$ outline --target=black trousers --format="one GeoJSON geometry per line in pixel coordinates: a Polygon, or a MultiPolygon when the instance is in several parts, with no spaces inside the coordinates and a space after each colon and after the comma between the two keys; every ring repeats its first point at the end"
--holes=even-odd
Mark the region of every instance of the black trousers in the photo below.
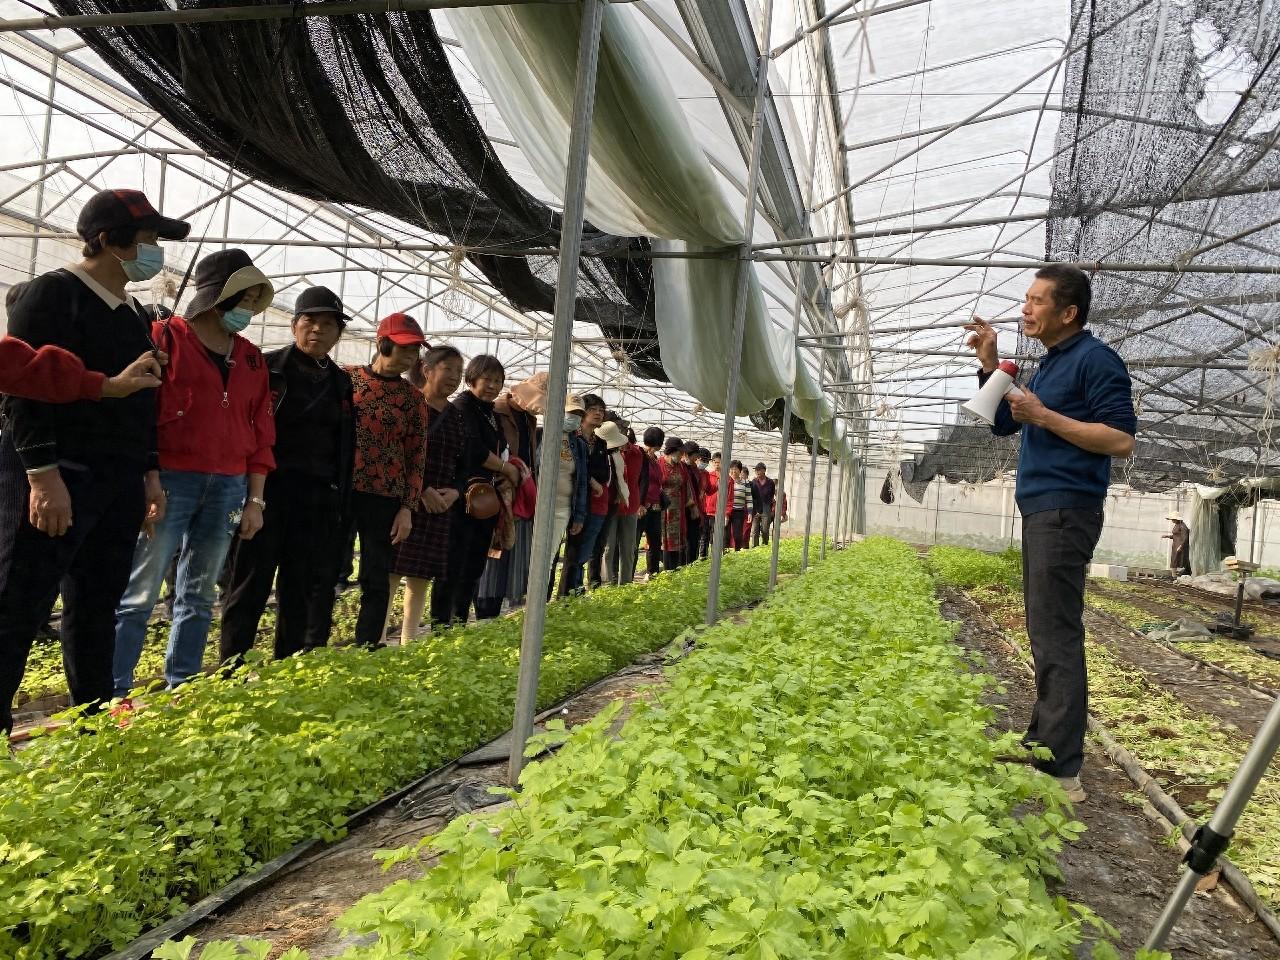
{"type": "Polygon", "coordinates": [[[1053,761],[1037,761],[1037,767],[1057,777],[1077,776],[1082,766],[1088,703],[1083,616],[1086,572],[1104,523],[1101,509],[1058,509],[1034,513],[1023,518],[1022,552],[1026,619],[1034,662],[1037,696],[1024,742],[1046,746],[1053,752],[1053,761]]]}
{"type": "Polygon", "coordinates": [[[355,642],[368,647],[378,646],[383,640],[383,630],[390,601],[390,572],[395,550],[391,542],[391,529],[401,505],[399,499],[356,491],[352,497],[352,514],[360,545],[359,581],[361,597],[355,635],[355,642]]]}
{"type": "Polygon", "coordinates": [[[63,537],[49,537],[29,524],[29,488],[25,471],[8,435],[0,439],[0,730],[8,732],[12,726],[11,704],[22,680],[32,643],[60,591],[63,603],[60,637],[67,683],[73,703],[94,705],[112,698],[115,612],[130,577],[133,557],[145,509],[142,465],[100,463],[82,469],[60,468],[71,501],[72,525],[63,537]]]}
{"type": "Polygon", "coordinates": [[[593,545],[591,558],[588,562],[586,571],[587,583],[592,590],[597,588],[603,583],[603,573],[604,557],[610,543],[616,535],[617,515],[616,511],[609,513],[604,525],[597,536],[593,545]]]}
{"type": "Polygon", "coordinates": [[[734,550],[742,550],[748,546],[745,535],[746,509],[733,509],[727,522],[729,528],[726,542],[731,543],[734,550]]]}
{"type": "Polygon", "coordinates": [[[664,568],[669,571],[677,569],[685,564],[686,551],[663,551],[664,568]]]}
{"type": "Polygon", "coordinates": [[[275,658],[283,658],[300,651],[326,645],[332,628],[334,592],[347,527],[341,516],[340,496],[336,488],[323,480],[285,471],[269,474],[263,495],[267,503],[263,526],[253,540],[233,542],[229,586],[223,600],[220,656],[223,661],[238,659],[251,649],[274,582],[278,605],[274,647],[275,658]]]}
{"type": "Polygon", "coordinates": [[[431,622],[436,625],[467,621],[472,603],[476,596],[477,586],[488,558],[488,552],[497,522],[497,516],[482,521],[471,517],[459,506],[452,511],[448,555],[445,576],[433,581],[430,606],[431,622]]]}
{"type": "Polygon", "coordinates": [[[641,528],[645,536],[647,547],[647,571],[651,577],[660,572],[662,567],[662,510],[646,510],[641,519],[641,528]]]}
{"type": "Polygon", "coordinates": [[[700,512],[690,511],[687,515],[687,522],[686,529],[688,533],[685,544],[684,563],[692,563],[699,559],[700,545],[702,537],[702,533],[706,526],[707,518],[703,517],[700,512]]]}

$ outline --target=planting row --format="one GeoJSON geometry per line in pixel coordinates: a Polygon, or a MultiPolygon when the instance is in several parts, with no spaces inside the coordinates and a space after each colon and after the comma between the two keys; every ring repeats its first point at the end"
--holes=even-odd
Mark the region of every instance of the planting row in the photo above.
{"type": "MultiPolygon", "coordinates": [[[[1236,726],[1216,716],[1200,713],[1180,700],[1177,694],[1127,661],[1122,662],[1087,630],[1086,649],[1091,711],[1193,818],[1207,819],[1242,758],[1249,741],[1236,726]]],[[[1273,906],[1280,906],[1280,771],[1277,767],[1264,778],[1242,817],[1228,854],[1249,877],[1261,896],[1273,906]]],[[[988,577],[994,558],[978,552],[948,548],[941,566],[929,557],[944,582],[965,588],[1025,649],[1029,649],[1017,579],[988,577]]],[[[1185,646],[1193,654],[1263,680],[1270,662],[1241,645],[1215,640],[1185,646]]],[[[1090,594],[1088,603],[1115,615],[1125,611],[1090,594]]]]}
{"type": "MultiPolygon", "coordinates": [[[[309,837],[341,837],[347,814],[504,731],[510,724],[518,664],[520,617],[472,625],[412,646],[375,651],[329,648],[279,662],[253,661],[231,680],[209,676],[170,694],[156,694],[123,730],[107,716],[82,718],[0,764],[0,956],[22,960],[93,956],[118,947],[247,870],[309,837]]],[[[699,563],[639,585],[597,591],[549,607],[539,701],[544,706],[674,639],[702,618],[709,566],[699,563]]],[[[720,597],[727,608],[756,601],[767,591],[768,548],[726,555],[720,597]]],[[[797,570],[801,543],[792,540],[782,546],[782,569],[797,570]]]]}
{"type": "MultiPolygon", "coordinates": [[[[971,673],[937,609],[931,579],[906,545],[872,539],[835,556],[785,588],[740,624],[723,624],[703,635],[695,652],[671,670],[670,683],[652,702],[637,705],[618,737],[609,736],[613,710],[574,732],[560,754],[527,770],[515,804],[480,818],[459,818],[437,836],[389,857],[395,863],[437,853],[436,865],[364,899],[339,922],[348,931],[378,935],[371,946],[352,948],[346,960],[403,957],[449,957],[461,960],[604,958],[953,958],[992,960],[1071,957],[1094,915],[1048,894],[1058,849],[1082,828],[1070,818],[1054,780],[993,760],[1013,739],[987,740],[992,711],[980,703],[990,678],[971,673]]],[[[251,956],[262,944],[208,946],[203,956],[251,956]]],[[[189,941],[166,946],[169,959],[194,955],[189,941]]],[[[1115,956],[1104,943],[1093,956],[1115,956]]]]}

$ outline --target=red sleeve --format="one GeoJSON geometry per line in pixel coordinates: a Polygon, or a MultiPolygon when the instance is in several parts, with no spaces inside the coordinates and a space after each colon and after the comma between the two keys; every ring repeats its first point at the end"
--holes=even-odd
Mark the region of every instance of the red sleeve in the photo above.
{"type": "Polygon", "coordinates": [[[259,356],[259,367],[261,374],[257,401],[252,424],[257,448],[249,457],[246,467],[246,472],[251,474],[268,475],[275,467],[273,449],[275,438],[274,418],[271,406],[271,396],[269,378],[264,359],[259,356]]]}
{"type": "Polygon", "coordinates": [[[40,402],[53,403],[67,403],[79,400],[96,400],[100,398],[106,378],[104,374],[86,369],[82,361],[73,353],[55,345],[47,345],[35,350],[22,340],[10,337],[0,338],[0,392],[40,402]]]}

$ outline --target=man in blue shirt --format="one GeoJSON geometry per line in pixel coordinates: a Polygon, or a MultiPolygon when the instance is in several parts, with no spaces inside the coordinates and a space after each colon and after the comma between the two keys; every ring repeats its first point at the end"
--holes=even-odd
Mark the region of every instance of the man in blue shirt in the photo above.
{"type": "MultiPolygon", "coordinates": [[[[1082,271],[1062,264],[1038,269],[1022,309],[1022,333],[1048,348],[1022,396],[1001,400],[992,430],[1001,437],[1022,431],[1015,497],[1023,520],[1022,547],[1026,620],[1035,666],[1037,698],[1023,744],[1050,748],[1052,761],[1033,761],[1039,769],[1056,777],[1075,803],[1087,797],[1079,781],[1087,716],[1087,692],[1083,616],[1086,571],[1101,531],[1112,458],[1129,458],[1135,447],[1136,424],[1129,373],[1119,355],[1085,329],[1091,297],[1090,281],[1082,271]]],[[[968,341],[981,362],[980,383],[984,383],[999,364],[995,329],[975,316],[968,341]]]]}

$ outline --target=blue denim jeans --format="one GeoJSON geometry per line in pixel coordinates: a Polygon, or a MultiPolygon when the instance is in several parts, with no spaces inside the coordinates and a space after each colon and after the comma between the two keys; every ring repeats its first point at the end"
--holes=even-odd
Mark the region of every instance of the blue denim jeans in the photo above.
{"type": "Polygon", "coordinates": [[[568,590],[579,590],[583,588],[584,582],[584,570],[592,555],[596,541],[601,534],[609,517],[605,515],[588,514],[584,522],[577,547],[576,562],[566,571],[569,577],[568,590]]]}
{"type": "Polygon", "coordinates": [[[130,579],[117,611],[113,671],[116,696],[125,696],[134,684],[134,673],[143,648],[147,626],[171,560],[179,550],[173,619],[165,661],[165,680],[173,687],[200,672],[216,593],[216,585],[239,522],[246,494],[246,477],[203,473],[161,470],[161,484],[166,493],[166,512],[151,538],[139,536],[130,579]]]}

